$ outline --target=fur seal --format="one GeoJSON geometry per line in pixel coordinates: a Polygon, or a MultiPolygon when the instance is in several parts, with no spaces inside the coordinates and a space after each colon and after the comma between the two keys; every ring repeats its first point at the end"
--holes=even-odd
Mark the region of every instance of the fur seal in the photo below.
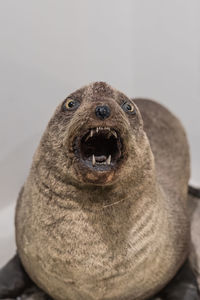
{"type": "Polygon", "coordinates": [[[179,120],[164,107],[152,101],[141,99],[133,101],[104,82],[96,82],[80,89],[68,96],[57,108],[44,133],[34,156],[30,173],[18,198],[16,210],[16,240],[19,257],[30,278],[43,290],[55,300],[80,299],[94,300],[146,299],[154,295],[170,282],[187,258],[190,244],[190,227],[188,207],[189,152],[186,134],[179,120]]]}

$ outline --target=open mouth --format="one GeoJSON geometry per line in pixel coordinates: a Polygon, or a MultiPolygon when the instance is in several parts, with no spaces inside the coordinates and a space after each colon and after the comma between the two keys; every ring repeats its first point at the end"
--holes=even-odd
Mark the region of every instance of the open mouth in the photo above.
{"type": "Polygon", "coordinates": [[[115,129],[108,127],[95,127],[97,128],[92,128],[87,131],[82,137],[78,138],[75,144],[75,152],[88,167],[98,170],[108,170],[112,168],[117,165],[117,163],[121,160],[122,156],[122,148],[123,144],[119,134],[115,129]]]}

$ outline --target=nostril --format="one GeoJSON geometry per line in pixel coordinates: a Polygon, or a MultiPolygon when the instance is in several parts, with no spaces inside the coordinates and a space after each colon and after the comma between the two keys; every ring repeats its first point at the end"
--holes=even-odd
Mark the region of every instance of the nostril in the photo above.
{"type": "Polygon", "coordinates": [[[108,106],[104,105],[105,106],[97,106],[95,110],[95,113],[98,118],[103,120],[104,119],[108,118],[110,115],[110,108],[108,106]]]}

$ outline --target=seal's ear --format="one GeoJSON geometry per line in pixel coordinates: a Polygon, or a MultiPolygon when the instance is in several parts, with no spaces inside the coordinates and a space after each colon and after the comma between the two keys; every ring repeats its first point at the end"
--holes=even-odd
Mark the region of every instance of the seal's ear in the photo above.
{"type": "Polygon", "coordinates": [[[24,270],[22,266],[19,258],[18,255],[16,255],[1,269],[0,270],[0,299],[11,298],[19,296],[24,290],[24,289],[28,287],[31,281],[30,280],[28,276],[24,270]]]}

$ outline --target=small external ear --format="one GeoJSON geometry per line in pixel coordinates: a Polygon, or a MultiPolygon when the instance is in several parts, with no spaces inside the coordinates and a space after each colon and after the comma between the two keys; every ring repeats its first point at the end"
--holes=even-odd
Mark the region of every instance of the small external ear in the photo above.
{"type": "Polygon", "coordinates": [[[131,100],[135,108],[136,114],[136,115],[138,118],[137,119],[139,122],[139,127],[142,131],[143,130],[143,126],[144,126],[142,115],[140,111],[138,106],[134,100],[136,99],[132,98],[131,100]]]}
{"type": "Polygon", "coordinates": [[[28,287],[31,281],[22,266],[19,258],[18,255],[16,255],[1,269],[0,270],[0,299],[10,298],[14,298],[20,295],[24,290],[24,289],[28,287]]]}

